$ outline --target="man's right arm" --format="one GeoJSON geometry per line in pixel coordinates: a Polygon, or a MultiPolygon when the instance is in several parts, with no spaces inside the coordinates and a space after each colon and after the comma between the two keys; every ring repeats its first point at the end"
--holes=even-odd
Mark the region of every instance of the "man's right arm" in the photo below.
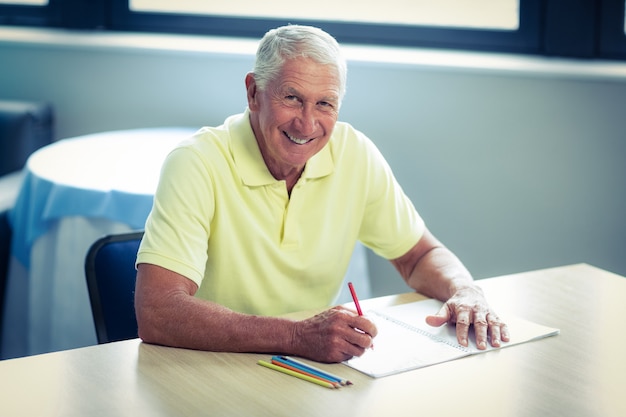
{"type": "Polygon", "coordinates": [[[283,318],[258,316],[235,312],[219,304],[194,297],[198,285],[187,278],[174,272],[158,266],[144,263],[138,265],[135,302],[139,336],[144,342],[184,348],[212,351],[278,353],[297,355],[324,362],[338,362],[363,353],[371,344],[372,336],[356,332],[354,328],[363,329],[374,337],[377,331],[369,321],[344,308],[333,308],[313,317],[300,321],[295,321],[283,318]]]}

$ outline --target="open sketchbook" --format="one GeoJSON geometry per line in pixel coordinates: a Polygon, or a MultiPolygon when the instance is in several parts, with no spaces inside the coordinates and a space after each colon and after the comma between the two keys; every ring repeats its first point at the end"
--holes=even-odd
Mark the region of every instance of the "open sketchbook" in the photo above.
{"type": "MultiPolygon", "coordinates": [[[[457,359],[463,357],[496,349],[490,346],[485,350],[479,350],[476,346],[472,326],[470,330],[469,347],[462,347],[457,341],[455,327],[447,324],[440,327],[432,327],[425,323],[425,316],[437,313],[443,304],[439,300],[430,299],[366,312],[366,316],[375,323],[378,329],[378,334],[374,341],[374,349],[369,349],[360,357],[355,357],[345,362],[349,366],[372,377],[381,377],[457,359]]],[[[507,322],[511,338],[510,342],[502,343],[503,348],[558,334],[559,330],[507,315],[502,318],[507,322]]]]}

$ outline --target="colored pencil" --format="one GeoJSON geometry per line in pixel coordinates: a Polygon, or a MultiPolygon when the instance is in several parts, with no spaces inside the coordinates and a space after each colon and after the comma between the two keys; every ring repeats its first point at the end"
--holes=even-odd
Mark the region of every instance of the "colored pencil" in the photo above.
{"type": "Polygon", "coordinates": [[[282,361],[276,359],[272,359],[271,363],[284,368],[312,377],[329,383],[339,387],[339,382],[337,381],[324,378],[316,374],[306,371],[282,361]]]}
{"type": "Polygon", "coordinates": [[[341,377],[320,369],[314,366],[307,364],[292,357],[286,356],[279,356],[279,358],[295,365],[297,365],[303,369],[308,370],[308,372],[316,373],[326,379],[337,381],[340,385],[352,385],[352,382],[341,377]]]}
{"type": "MultiPolygon", "coordinates": [[[[352,282],[349,282],[348,285],[352,298],[357,310],[359,316],[363,316],[362,309],[361,311],[360,303],[353,285],[352,282]]],[[[361,331],[363,330],[358,329],[355,330],[359,331],[364,333],[366,333],[361,331]]],[[[374,346],[372,343],[371,347],[373,350],[374,346]]]]}
{"type": "Polygon", "coordinates": [[[259,360],[258,363],[260,365],[280,372],[301,379],[327,388],[336,389],[337,385],[321,380],[316,378],[310,377],[301,373],[290,370],[280,366],[275,365],[271,363],[261,360],[259,360]]]}
{"type": "Polygon", "coordinates": [[[285,356],[272,356],[272,362],[276,361],[279,365],[282,364],[295,369],[296,371],[300,371],[328,381],[332,383],[341,384],[341,378],[334,376],[316,368],[310,366],[299,361],[289,358],[285,356]]]}
{"type": "Polygon", "coordinates": [[[352,282],[349,282],[348,285],[352,298],[357,310],[359,316],[363,316],[363,315],[358,298],[352,282]]]}

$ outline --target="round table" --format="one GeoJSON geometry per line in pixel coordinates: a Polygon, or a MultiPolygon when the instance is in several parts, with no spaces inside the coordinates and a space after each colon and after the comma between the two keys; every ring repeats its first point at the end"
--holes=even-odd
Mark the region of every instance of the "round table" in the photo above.
{"type": "Polygon", "coordinates": [[[159,176],[160,168],[165,157],[178,143],[192,135],[197,130],[190,128],[155,128],[107,132],[61,140],[39,150],[30,157],[25,168],[25,175],[19,195],[10,217],[13,230],[10,267],[7,282],[1,358],[9,358],[97,344],[84,274],[84,259],[90,245],[101,236],[143,228],[151,207],[159,176]]]}

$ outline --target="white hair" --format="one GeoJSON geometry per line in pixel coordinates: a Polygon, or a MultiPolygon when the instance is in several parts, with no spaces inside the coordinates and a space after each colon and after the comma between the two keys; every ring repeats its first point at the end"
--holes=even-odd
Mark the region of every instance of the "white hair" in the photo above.
{"type": "Polygon", "coordinates": [[[298,25],[288,25],[273,29],[267,32],[261,40],[256,55],[256,59],[253,71],[257,85],[262,91],[266,87],[268,82],[276,79],[286,60],[302,57],[311,59],[320,64],[333,66],[337,69],[340,86],[340,101],[342,100],[346,90],[347,72],[347,65],[338,42],[330,35],[317,27],[298,25]]]}

